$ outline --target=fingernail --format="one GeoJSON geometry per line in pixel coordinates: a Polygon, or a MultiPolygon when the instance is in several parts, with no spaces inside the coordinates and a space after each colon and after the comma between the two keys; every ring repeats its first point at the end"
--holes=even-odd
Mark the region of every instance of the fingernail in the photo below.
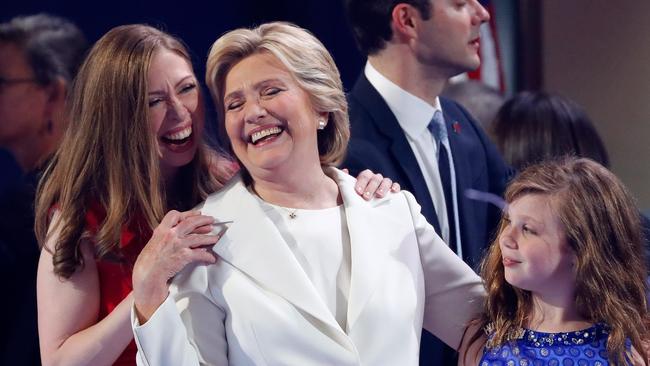
{"type": "Polygon", "coordinates": [[[215,220],[212,225],[216,226],[225,225],[227,226],[227,224],[232,224],[234,221],[231,220],[218,222],[215,220]]]}
{"type": "Polygon", "coordinates": [[[362,187],[360,186],[356,186],[355,188],[357,192],[361,193],[362,191],[362,187]]]}
{"type": "Polygon", "coordinates": [[[368,191],[367,191],[363,193],[363,196],[366,197],[370,197],[371,195],[372,194],[368,191]]]}

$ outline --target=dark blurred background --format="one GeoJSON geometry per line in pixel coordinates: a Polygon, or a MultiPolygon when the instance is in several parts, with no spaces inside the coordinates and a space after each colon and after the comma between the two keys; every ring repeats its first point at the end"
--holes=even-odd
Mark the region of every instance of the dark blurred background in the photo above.
{"type": "MultiPolygon", "coordinates": [[[[633,191],[642,208],[650,208],[650,77],[650,0],[632,0],[493,0],[491,4],[498,31],[504,95],[509,96],[520,90],[546,90],[564,95],[583,105],[593,120],[610,152],[613,169],[633,191]]],[[[221,34],[236,27],[256,25],[271,20],[288,20],[310,30],[328,47],[339,67],[346,90],[350,88],[364,63],[355,46],[344,17],[341,0],[260,0],[182,1],[120,0],[95,2],[87,1],[0,0],[0,21],[5,21],[16,15],[46,12],[68,18],[77,24],[92,43],[113,26],[130,23],[147,23],[161,28],[182,38],[192,50],[196,74],[203,80],[205,59],[210,45],[221,34]]]]}

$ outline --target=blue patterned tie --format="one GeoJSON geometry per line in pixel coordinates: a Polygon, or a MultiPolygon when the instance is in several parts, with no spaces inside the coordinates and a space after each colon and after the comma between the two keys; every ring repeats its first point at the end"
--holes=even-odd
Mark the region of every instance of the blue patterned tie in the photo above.
{"type": "Polygon", "coordinates": [[[438,159],[438,167],[444,194],[447,211],[447,215],[450,235],[448,244],[453,251],[457,253],[455,233],[456,235],[455,225],[453,200],[451,182],[451,175],[449,161],[449,153],[443,142],[448,139],[447,132],[443,115],[441,111],[437,110],[428,126],[428,128],[435,140],[439,150],[438,159]]]}

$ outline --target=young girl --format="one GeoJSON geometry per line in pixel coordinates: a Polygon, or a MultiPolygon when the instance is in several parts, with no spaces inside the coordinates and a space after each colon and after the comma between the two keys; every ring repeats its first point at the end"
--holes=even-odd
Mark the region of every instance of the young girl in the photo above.
{"type": "Polygon", "coordinates": [[[645,271],[638,209],[628,191],[612,173],[592,160],[570,158],[560,161],[543,163],[524,170],[509,186],[505,195],[508,205],[502,218],[497,238],[484,259],[481,268],[487,293],[484,313],[470,325],[464,337],[460,352],[459,365],[608,365],[647,365],[643,344],[648,329],[645,292],[645,271]]]}

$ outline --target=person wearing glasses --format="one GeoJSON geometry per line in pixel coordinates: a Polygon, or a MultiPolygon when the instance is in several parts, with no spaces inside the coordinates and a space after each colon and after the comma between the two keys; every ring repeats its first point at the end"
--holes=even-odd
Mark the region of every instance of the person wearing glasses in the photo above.
{"type": "Polygon", "coordinates": [[[4,346],[0,351],[0,364],[40,365],[36,305],[36,269],[40,252],[33,232],[34,221],[33,206],[35,187],[43,164],[57,147],[66,127],[65,102],[67,92],[87,49],[86,38],[76,26],[66,19],[44,14],[16,17],[0,25],[0,214],[0,270],[4,278],[11,278],[5,289],[10,296],[2,304],[2,318],[3,330],[0,342],[4,346]]]}
{"type": "Polygon", "coordinates": [[[30,172],[46,159],[57,146],[65,127],[64,107],[67,90],[84,56],[87,46],[86,38],[75,25],[63,18],[42,14],[18,17],[0,25],[0,121],[0,146],[5,157],[9,152],[15,161],[15,166],[23,172],[30,172]]]}

